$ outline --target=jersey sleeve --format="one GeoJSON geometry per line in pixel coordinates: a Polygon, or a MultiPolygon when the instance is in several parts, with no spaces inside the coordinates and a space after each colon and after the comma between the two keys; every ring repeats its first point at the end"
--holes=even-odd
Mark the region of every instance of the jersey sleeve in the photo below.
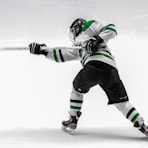
{"type": "Polygon", "coordinates": [[[103,27],[102,28],[99,33],[99,35],[103,40],[106,44],[110,39],[111,39],[115,37],[116,37],[117,33],[115,25],[111,24],[110,24],[108,25],[107,25],[103,27]]]}
{"type": "Polygon", "coordinates": [[[80,53],[78,49],[70,49],[64,48],[66,49],[61,48],[63,49],[59,48],[54,48],[56,49],[53,49],[49,51],[48,52],[47,56],[45,56],[49,59],[59,63],[60,62],[65,62],[75,60],[79,60],[80,58],[80,53]]]}

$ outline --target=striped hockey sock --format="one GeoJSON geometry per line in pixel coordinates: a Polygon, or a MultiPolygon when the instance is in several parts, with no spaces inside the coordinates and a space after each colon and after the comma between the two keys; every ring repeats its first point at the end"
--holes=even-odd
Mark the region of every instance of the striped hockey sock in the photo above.
{"type": "Polygon", "coordinates": [[[78,92],[73,89],[72,94],[71,92],[70,105],[70,115],[75,116],[77,111],[80,111],[82,106],[83,100],[83,94],[82,94],[78,92]]]}
{"type": "Polygon", "coordinates": [[[128,118],[132,123],[136,123],[134,122],[137,121],[140,116],[140,115],[134,107],[130,108],[126,116],[127,120],[128,118]]]}
{"type": "Polygon", "coordinates": [[[143,119],[139,113],[129,102],[128,100],[127,102],[123,102],[115,104],[116,108],[121,112],[122,112],[123,115],[134,124],[136,121],[140,121],[143,120],[143,119]]]}
{"type": "Polygon", "coordinates": [[[75,100],[71,99],[70,102],[70,109],[76,111],[80,111],[81,109],[81,108],[83,101],[81,100],[75,100]]]}

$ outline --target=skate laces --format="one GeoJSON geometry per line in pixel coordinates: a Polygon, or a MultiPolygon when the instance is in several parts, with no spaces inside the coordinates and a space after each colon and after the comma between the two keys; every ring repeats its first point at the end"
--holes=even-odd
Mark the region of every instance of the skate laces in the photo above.
{"type": "Polygon", "coordinates": [[[144,121],[141,117],[139,120],[134,123],[134,127],[138,128],[138,129],[142,127],[144,127],[144,121]]]}
{"type": "Polygon", "coordinates": [[[145,126],[144,121],[143,119],[142,119],[138,121],[139,127],[141,127],[145,126]]]}
{"type": "Polygon", "coordinates": [[[74,117],[78,120],[81,114],[81,112],[76,112],[75,115],[71,115],[70,111],[69,113],[69,117],[71,120],[71,117],[74,117]]]}

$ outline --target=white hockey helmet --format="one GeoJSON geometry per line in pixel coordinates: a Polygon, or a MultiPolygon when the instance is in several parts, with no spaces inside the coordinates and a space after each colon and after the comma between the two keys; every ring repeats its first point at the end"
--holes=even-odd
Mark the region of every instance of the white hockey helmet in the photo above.
{"type": "Polygon", "coordinates": [[[80,34],[80,32],[82,31],[83,25],[86,23],[86,20],[82,18],[79,18],[75,20],[71,25],[70,27],[70,35],[71,37],[70,38],[73,38],[73,40],[80,34]],[[73,37],[72,37],[73,36],[73,37]]]}

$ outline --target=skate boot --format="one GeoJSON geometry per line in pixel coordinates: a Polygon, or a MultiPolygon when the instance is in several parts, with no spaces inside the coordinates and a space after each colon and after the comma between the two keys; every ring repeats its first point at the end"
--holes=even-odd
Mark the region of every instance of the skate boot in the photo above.
{"type": "Polygon", "coordinates": [[[78,120],[81,114],[81,113],[79,110],[77,113],[76,111],[76,116],[74,116],[70,115],[70,119],[66,121],[63,121],[62,124],[62,129],[66,132],[70,134],[74,134],[74,130],[76,129],[78,120]]]}
{"type": "Polygon", "coordinates": [[[138,122],[140,121],[136,121],[134,124],[134,128],[135,126],[136,128],[147,136],[148,136],[148,126],[145,125],[143,119],[142,121],[138,122]]]}

